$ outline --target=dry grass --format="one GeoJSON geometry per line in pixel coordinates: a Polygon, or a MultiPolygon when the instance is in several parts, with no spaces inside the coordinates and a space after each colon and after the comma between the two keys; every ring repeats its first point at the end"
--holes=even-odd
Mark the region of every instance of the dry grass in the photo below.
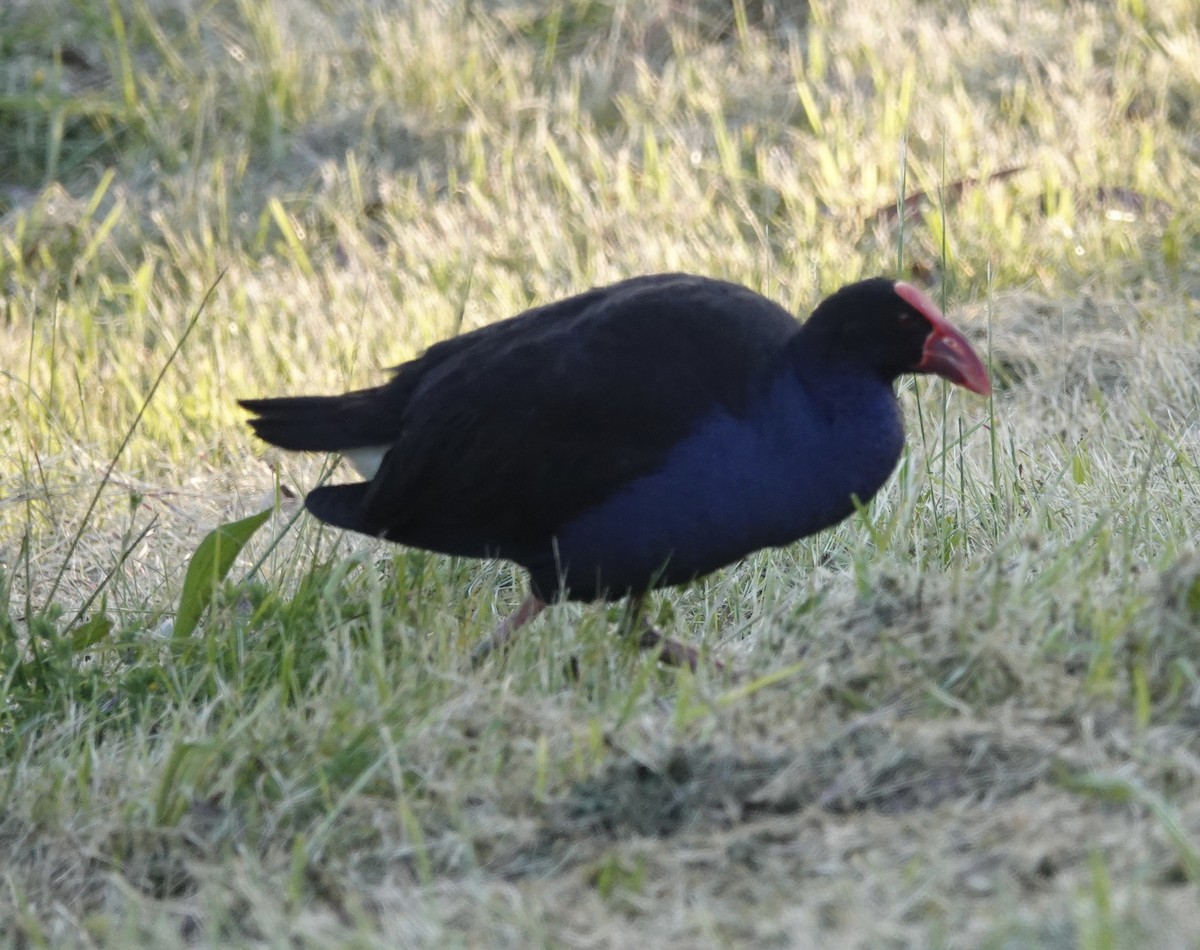
{"type": "Polygon", "coordinates": [[[916,4],[597,0],[427,4],[149,0],[95,4],[16,2],[0,11],[0,567],[0,930],[13,946],[840,946],[1051,947],[1194,946],[1200,932],[1200,572],[1197,550],[1200,323],[1200,21],[1191,2],[916,4]],[[988,405],[924,382],[905,393],[911,450],[872,510],[812,541],[769,553],[657,601],[662,625],[730,661],[741,675],[667,673],[612,636],[616,614],[601,606],[558,608],[504,656],[471,671],[467,646],[522,594],[514,571],[375,545],[321,530],[287,503],[238,562],[203,629],[187,640],[167,636],[189,555],[213,525],[261,508],[276,484],[312,486],[321,462],[262,454],[243,426],[234,397],[362,384],[434,340],[593,284],[666,268],[742,280],[801,313],[833,287],[867,273],[902,273],[927,284],[992,357],[997,393],[988,405]],[[212,294],[152,399],[146,397],[210,288],[212,294]]]}

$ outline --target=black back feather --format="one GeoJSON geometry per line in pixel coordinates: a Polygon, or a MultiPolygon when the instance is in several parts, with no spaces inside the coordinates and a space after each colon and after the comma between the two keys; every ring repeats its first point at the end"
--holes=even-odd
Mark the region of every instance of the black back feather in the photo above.
{"type": "Polygon", "coordinates": [[[670,449],[717,406],[737,415],[770,374],[799,325],[783,308],[739,285],[679,273],[635,278],[560,301],[434,345],[420,357],[395,369],[393,380],[382,386],[338,396],[248,400],[241,404],[258,416],[250,423],[264,440],[291,450],[332,451],[372,445],[393,447],[369,484],[318,488],[308,505],[316,516],[342,527],[441,552],[471,556],[501,555],[522,563],[544,554],[558,528],[635,478],[657,469],[670,449]]]}

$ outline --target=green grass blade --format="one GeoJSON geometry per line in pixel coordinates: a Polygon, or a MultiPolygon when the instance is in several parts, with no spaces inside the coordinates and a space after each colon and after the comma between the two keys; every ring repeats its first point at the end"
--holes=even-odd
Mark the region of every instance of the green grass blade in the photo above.
{"type": "Polygon", "coordinates": [[[238,554],[254,534],[267,520],[274,509],[269,507],[251,516],[217,527],[204,538],[191,557],[185,576],[174,628],[174,636],[177,641],[188,637],[195,629],[219,586],[226,576],[238,554]]]}
{"type": "Polygon", "coordinates": [[[49,609],[59,588],[92,514],[105,488],[110,481],[117,462],[132,437],[166,374],[177,358],[183,346],[196,326],[218,284],[224,275],[223,270],[209,287],[149,390],[139,410],[109,462],[62,560],[58,571],[45,599],[43,611],[49,609]]]}

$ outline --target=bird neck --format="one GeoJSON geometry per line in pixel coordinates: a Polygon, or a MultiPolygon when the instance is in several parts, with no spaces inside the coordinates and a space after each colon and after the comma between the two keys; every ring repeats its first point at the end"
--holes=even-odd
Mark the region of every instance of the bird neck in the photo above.
{"type": "Polygon", "coordinates": [[[798,379],[815,393],[827,393],[830,397],[847,388],[885,386],[891,389],[896,375],[878,367],[860,350],[842,345],[836,337],[820,328],[810,329],[811,322],[802,326],[789,343],[785,358],[798,379]]]}

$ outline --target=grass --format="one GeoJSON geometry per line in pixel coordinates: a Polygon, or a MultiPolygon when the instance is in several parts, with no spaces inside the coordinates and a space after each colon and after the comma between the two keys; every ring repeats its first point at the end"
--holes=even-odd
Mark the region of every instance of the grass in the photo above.
{"type": "Polygon", "coordinates": [[[0,839],[0,929],[11,946],[433,946],[520,945],[1086,947],[1191,946],[1200,932],[1200,608],[1198,395],[1200,21],[1192,4],[908,3],[609,2],[399,4],[152,0],[17,2],[0,11],[0,839]],[[911,447],[872,507],[822,536],[756,557],[654,603],[663,628],[733,665],[739,674],[668,672],[614,637],[617,609],[560,606],[478,671],[465,662],[471,644],[524,594],[516,571],[341,537],[298,515],[293,497],[323,477],[323,461],[278,455],[249,438],[235,397],[363,385],[433,341],[600,282],[675,267],[745,282],[800,313],[846,280],[894,272],[927,285],[989,356],[997,389],[987,402],[924,381],[904,388],[911,447]],[[281,503],[233,560],[205,536],[272,507],[281,503]],[[209,567],[184,584],[195,551],[209,567]]]}

